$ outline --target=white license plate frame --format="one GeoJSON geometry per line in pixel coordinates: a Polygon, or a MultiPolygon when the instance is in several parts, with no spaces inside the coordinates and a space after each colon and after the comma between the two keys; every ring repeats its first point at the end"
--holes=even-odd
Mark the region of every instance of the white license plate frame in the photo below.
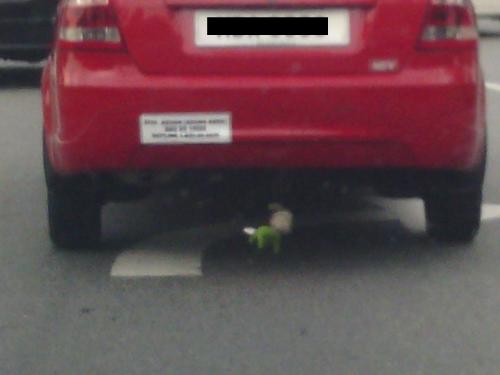
{"type": "Polygon", "coordinates": [[[275,10],[196,10],[194,16],[194,31],[195,45],[198,47],[218,48],[251,47],[335,47],[348,46],[351,42],[351,26],[350,13],[348,9],[290,9],[288,10],[279,9],[275,10]],[[209,17],[328,17],[328,35],[296,35],[294,36],[286,35],[208,35],[207,26],[209,17]]]}

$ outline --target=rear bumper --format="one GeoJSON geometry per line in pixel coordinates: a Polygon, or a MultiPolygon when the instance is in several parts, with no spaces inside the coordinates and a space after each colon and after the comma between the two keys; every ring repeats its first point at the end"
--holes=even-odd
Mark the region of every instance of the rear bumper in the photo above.
{"type": "Polygon", "coordinates": [[[44,102],[47,142],[52,162],[57,172],[66,173],[205,168],[325,168],[329,169],[366,168],[440,169],[464,171],[475,167],[481,159],[485,132],[482,82],[477,69],[464,69],[461,65],[454,70],[432,69],[409,70],[396,74],[381,74],[335,77],[186,77],[144,75],[136,69],[126,56],[118,54],[107,57],[104,68],[97,59],[87,65],[70,54],[47,66],[44,76],[44,102]],[[139,135],[139,115],[146,113],[166,113],[171,112],[231,112],[233,125],[233,143],[229,145],[149,146],[141,145],[139,135]]]}

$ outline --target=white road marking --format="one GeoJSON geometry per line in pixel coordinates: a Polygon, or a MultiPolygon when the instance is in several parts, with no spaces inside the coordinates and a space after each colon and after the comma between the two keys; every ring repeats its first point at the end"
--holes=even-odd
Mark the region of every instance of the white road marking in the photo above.
{"type": "Polygon", "coordinates": [[[500,84],[495,83],[491,82],[487,82],[486,85],[487,88],[491,90],[500,92],[500,84]]]}
{"type": "Polygon", "coordinates": [[[5,69],[13,68],[24,69],[32,69],[43,68],[46,62],[45,60],[41,62],[29,63],[31,62],[23,62],[10,60],[6,60],[0,59],[0,68],[5,69]]]}
{"type": "MultiPolygon", "coordinates": [[[[424,206],[422,199],[403,199],[399,200],[391,199],[381,199],[380,201],[384,207],[395,214],[407,229],[413,232],[420,232],[425,231],[426,225],[424,206]]],[[[500,205],[490,204],[483,204],[482,213],[482,222],[487,221],[500,219],[500,205]]]]}
{"type": "Polygon", "coordinates": [[[158,277],[181,276],[187,277],[192,276],[201,276],[201,266],[200,261],[202,249],[184,249],[180,247],[178,248],[136,249],[129,250],[119,256],[113,265],[111,272],[111,277],[158,277]]]}
{"type": "Polygon", "coordinates": [[[415,199],[380,199],[378,200],[383,207],[397,217],[401,223],[403,225],[409,230],[416,233],[425,231],[426,227],[426,222],[425,218],[424,205],[421,199],[413,198],[415,199]]]}
{"type": "MultiPolygon", "coordinates": [[[[111,276],[125,278],[154,277],[197,277],[202,276],[202,260],[203,252],[214,240],[240,233],[243,226],[236,224],[220,224],[177,232],[169,232],[156,236],[136,245],[120,254],[115,261],[111,270],[111,276]]],[[[411,232],[420,233],[425,231],[425,217],[423,203],[421,199],[378,199],[375,206],[371,207],[367,210],[348,213],[340,212],[329,215],[303,216],[298,219],[296,225],[300,226],[305,225],[309,226],[332,222],[361,221],[377,221],[398,220],[411,232]]],[[[492,204],[484,204],[482,220],[487,221],[500,219],[500,205],[492,204]]]]}
{"type": "Polygon", "coordinates": [[[500,219],[500,205],[492,204],[484,204],[483,207],[482,217],[482,221],[486,221],[500,219]]]}
{"type": "Polygon", "coordinates": [[[217,238],[234,232],[235,228],[230,225],[225,225],[216,225],[176,232],[166,232],[138,244],[120,254],[115,261],[111,270],[111,276],[127,278],[142,277],[171,277],[175,276],[188,277],[202,276],[201,264],[203,252],[208,245],[217,238]]]}

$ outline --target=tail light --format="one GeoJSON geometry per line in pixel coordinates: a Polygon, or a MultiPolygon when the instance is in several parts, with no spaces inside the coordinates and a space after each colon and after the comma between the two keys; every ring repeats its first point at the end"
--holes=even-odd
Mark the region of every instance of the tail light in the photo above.
{"type": "Polygon", "coordinates": [[[432,48],[440,48],[473,47],[477,45],[478,35],[474,9],[471,0],[430,0],[425,18],[424,27],[420,43],[421,47],[432,48]]]}
{"type": "Polygon", "coordinates": [[[123,47],[123,43],[116,15],[108,0],[63,0],[59,9],[58,18],[58,31],[57,39],[61,47],[76,48],[110,48],[119,49],[123,47]]]}

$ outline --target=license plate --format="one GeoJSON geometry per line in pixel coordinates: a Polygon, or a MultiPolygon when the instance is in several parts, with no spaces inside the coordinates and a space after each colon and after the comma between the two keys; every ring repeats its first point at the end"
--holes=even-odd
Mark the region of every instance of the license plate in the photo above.
{"type": "Polygon", "coordinates": [[[140,136],[142,144],[151,145],[201,144],[226,144],[232,142],[232,132],[231,117],[230,113],[170,113],[166,114],[145,114],[140,117],[140,136]]]}
{"type": "Polygon", "coordinates": [[[259,47],[263,46],[304,47],[339,46],[347,46],[350,42],[350,18],[348,9],[321,9],[317,10],[197,10],[194,17],[195,31],[195,44],[199,47],[259,47]],[[320,25],[325,25],[325,31],[318,35],[317,31],[320,25]],[[222,18],[230,18],[232,22],[223,22],[222,18]],[[269,28],[274,28],[273,34],[269,36],[269,28]],[[209,24],[215,26],[209,31],[209,24]],[[245,32],[245,25],[248,25],[247,32],[245,32]],[[293,33],[293,25],[297,26],[293,33]],[[215,22],[219,21],[218,28],[215,22]],[[282,26],[284,31],[279,31],[282,26]],[[262,29],[262,34],[258,31],[262,29]],[[221,30],[225,31],[217,33],[221,30]]]}

